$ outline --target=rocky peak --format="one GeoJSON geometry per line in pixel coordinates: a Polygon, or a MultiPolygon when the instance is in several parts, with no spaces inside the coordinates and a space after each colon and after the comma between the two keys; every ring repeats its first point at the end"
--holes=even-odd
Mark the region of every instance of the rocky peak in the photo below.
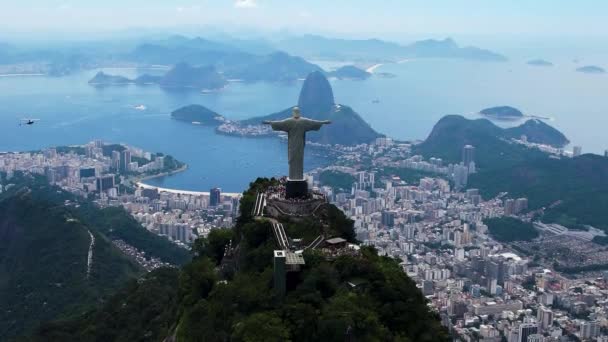
{"type": "Polygon", "coordinates": [[[332,89],[330,84],[326,77],[320,71],[316,71],[309,74],[304,83],[299,98],[298,105],[305,116],[313,118],[319,118],[330,112],[333,108],[335,103],[332,89]]]}

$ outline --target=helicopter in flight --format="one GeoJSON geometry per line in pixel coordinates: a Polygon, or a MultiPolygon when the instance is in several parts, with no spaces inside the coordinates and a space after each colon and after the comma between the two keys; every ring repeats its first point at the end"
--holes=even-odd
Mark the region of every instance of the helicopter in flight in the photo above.
{"type": "Polygon", "coordinates": [[[19,126],[26,125],[32,125],[36,122],[41,120],[39,119],[37,119],[25,118],[20,120],[19,126]]]}

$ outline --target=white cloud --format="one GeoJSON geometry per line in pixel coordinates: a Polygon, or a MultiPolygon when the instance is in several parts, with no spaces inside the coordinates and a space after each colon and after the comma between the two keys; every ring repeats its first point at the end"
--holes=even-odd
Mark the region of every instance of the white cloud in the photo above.
{"type": "Polygon", "coordinates": [[[253,8],[257,7],[257,5],[256,0],[236,0],[235,4],[234,5],[235,8],[253,8]]]}

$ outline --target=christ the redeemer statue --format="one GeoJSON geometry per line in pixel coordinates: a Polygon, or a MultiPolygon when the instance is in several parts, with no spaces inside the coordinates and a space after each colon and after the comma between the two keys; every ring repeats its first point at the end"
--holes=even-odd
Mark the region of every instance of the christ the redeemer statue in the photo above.
{"type": "Polygon", "coordinates": [[[288,136],[289,181],[304,181],[303,170],[304,150],[307,131],[317,131],[325,124],[330,124],[332,121],[319,121],[301,117],[300,112],[298,107],[293,107],[293,117],[279,121],[265,121],[262,123],[271,125],[273,130],[287,132],[288,136]]]}

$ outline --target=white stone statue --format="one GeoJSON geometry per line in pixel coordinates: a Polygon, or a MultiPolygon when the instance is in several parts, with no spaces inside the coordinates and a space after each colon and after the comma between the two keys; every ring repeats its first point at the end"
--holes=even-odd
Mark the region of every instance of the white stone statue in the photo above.
{"type": "Polygon", "coordinates": [[[289,180],[303,180],[304,176],[303,167],[304,151],[306,136],[306,132],[312,130],[317,131],[325,124],[329,124],[332,122],[327,120],[323,121],[319,121],[301,117],[300,112],[298,107],[294,107],[292,118],[285,119],[280,121],[265,121],[262,123],[271,125],[272,129],[276,131],[283,131],[288,133],[288,150],[289,172],[289,180]]]}

